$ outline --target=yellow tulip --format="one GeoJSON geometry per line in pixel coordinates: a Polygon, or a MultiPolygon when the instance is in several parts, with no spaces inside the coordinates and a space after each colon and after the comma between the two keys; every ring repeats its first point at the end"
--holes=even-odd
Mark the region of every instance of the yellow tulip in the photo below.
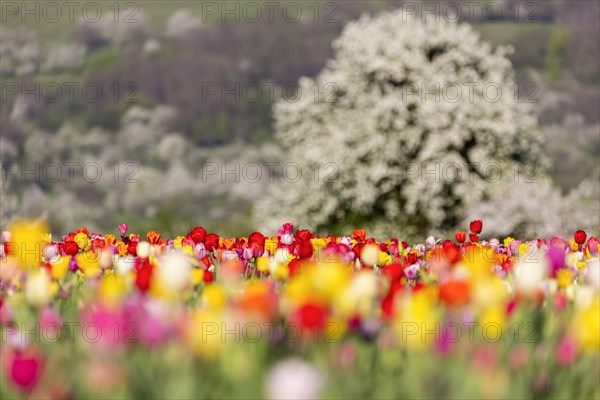
{"type": "Polygon", "coordinates": [[[52,278],[56,280],[60,280],[64,278],[69,268],[70,257],[64,256],[59,258],[57,262],[53,263],[51,269],[51,274],[52,278]]]}
{"type": "Polygon", "coordinates": [[[33,269],[41,264],[42,260],[42,251],[44,243],[44,238],[47,234],[48,228],[44,222],[37,220],[32,220],[28,221],[17,221],[9,225],[8,229],[12,234],[11,242],[14,246],[14,249],[19,265],[23,268],[33,269]]]}
{"type": "Polygon", "coordinates": [[[25,292],[26,299],[32,304],[40,306],[46,304],[49,300],[51,296],[50,279],[45,269],[39,269],[38,270],[30,272],[27,277],[25,292]]]}
{"type": "Polygon", "coordinates": [[[79,248],[80,249],[86,251],[89,249],[90,245],[90,240],[86,233],[80,232],[75,235],[74,240],[77,244],[79,248]]]}
{"type": "Polygon", "coordinates": [[[269,269],[269,258],[267,257],[258,257],[257,260],[256,266],[259,271],[265,273],[263,272],[267,272],[269,269]]]}
{"type": "Polygon", "coordinates": [[[204,271],[200,269],[196,268],[191,270],[190,274],[190,278],[193,285],[196,286],[202,283],[203,281],[204,275],[204,271]]]}
{"type": "Polygon", "coordinates": [[[85,253],[81,253],[76,255],[76,259],[79,266],[82,271],[86,277],[96,277],[101,273],[99,255],[98,253],[87,252],[85,253]]]}
{"type": "Polygon", "coordinates": [[[227,298],[225,292],[222,287],[217,284],[212,284],[205,287],[202,294],[203,303],[207,308],[215,310],[220,310],[224,308],[227,302],[227,298]]]}

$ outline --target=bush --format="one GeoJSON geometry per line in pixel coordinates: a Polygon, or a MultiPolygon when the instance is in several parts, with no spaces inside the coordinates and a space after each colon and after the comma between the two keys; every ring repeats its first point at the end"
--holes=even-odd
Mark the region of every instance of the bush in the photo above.
{"type": "Polygon", "coordinates": [[[424,24],[398,11],[371,18],[366,16],[348,26],[334,43],[335,57],[316,79],[303,78],[298,82],[303,95],[294,101],[281,101],[275,106],[276,136],[289,152],[291,160],[300,164],[304,172],[299,182],[280,182],[272,187],[267,199],[256,206],[258,215],[267,217],[263,224],[268,229],[288,220],[296,220],[313,229],[328,228],[336,232],[350,225],[370,227],[379,235],[402,229],[403,234],[425,232],[424,228],[444,230],[457,225],[469,205],[479,202],[491,188],[486,171],[491,164],[505,170],[514,163],[537,163],[544,169],[546,164],[541,153],[536,121],[526,104],[516,104],[511,87],[513,83],[513,71],[504,48],[492,49],[468,25],[429,21],[424,24]],[[323,179],[325,166],[331,166],[336,172],[332,179],[323,179]],[[496,101],[490,87],[499,88],[501,95],[496,101]],[[316,165],[321,168],[318,180],[310,169],[316,165]],[[475,84],[471,99],[467,84],[475,84]],[[447,171],[461,173],[455,178],[447,171]]]}

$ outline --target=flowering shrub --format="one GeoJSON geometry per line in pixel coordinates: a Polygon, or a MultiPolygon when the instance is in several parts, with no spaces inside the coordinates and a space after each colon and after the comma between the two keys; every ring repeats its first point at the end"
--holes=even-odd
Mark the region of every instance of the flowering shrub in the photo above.
{"type": "Polygon", "coordinates": [[[540,177],[548,164],[540,151],[540,139],[536,121],[528,105],[515,101],[513,72],[504,48],[493,49],[481,40],[469,25],[439,21],[429,17],[425,23],[398,10],[372,18],[366,16],[347,25],[340,37],[334,41],[335,57],[315,79],[303,78],[298,82],[302,96],[277,103],[274,110],[277,137],[296,162],[307,168],[325,164],[328,168],[318,180],[311,174],[303,174],[302,180],[272,185],[270,196],[257,204],[258,216],[272,216],[265,228],[272,229],[289,218],[315,229],[368,224],[376,234],[390,234],[397,226],[451,229],[462,221],[464,210],[490,196],[491,189],[502,183],[494,179],[499,169],[507,176],[512,169],[535,165],[540,177]]]}
{"type": "Polygon", "coordinates": [[[509,237],[485,239],[483,221],[475,220],[451,239],[441,240],[430,236],[423,244],[410,244],[397,238],[378,242],[359,229],[350,236],[320,236],[287,223],[271,237],[255,232],[246,237],[227,238],[198,227],[176,238],[164,238],[155,230],[142,235],[130,233],[124,223],[116,234],[96,234],[83,227],[56,239],[41,221],[16,221],[3,234],[0,275],[0,329],[2,334],[1,397],[80,398],[116,397],[155,398],[230,397],[267,396],[271,398],[365,397],[382,398],[417,397],[592,397],[600,395],[597,378],[600,367],[600,241],[580,229],[569,238],[554,237],[523,241],[509,237]]]}

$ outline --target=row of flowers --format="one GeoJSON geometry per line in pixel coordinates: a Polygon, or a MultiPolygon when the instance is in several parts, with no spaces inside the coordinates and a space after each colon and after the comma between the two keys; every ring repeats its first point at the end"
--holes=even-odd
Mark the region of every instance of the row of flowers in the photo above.
{"type": "MultiPolygon", "coordinates": [[[[430,352],[439,355],[460,357],[461,351],[477,343],[495,343],[510,332],[511,348],[522,352],[518,329],[531,329],[527,336],[552,347],[553,361],[560,369],[591,357],[597,367],[600,348],[600,287],[599,240],[579,230],[570,238],[555,237],[525,241],[512,238],[482,240],[483,222],[473,220],[467,232],[457,232],[452,239],[442,240],[430,237],[422,244],[410,244],[394,237],[383,242],[367,236],[365,230],[355,230],[350,237],[320,236],[286,223],[273,237],[255,231],[247,237],[225,238],[197,226],[185,235],[165,239],[156,230],[143,235],[128,232],[128,225],[119,225],[119,235],[91,233],[84,227],[57,239],[52,236],[42,221],[17,221],[2,233],[0,280],[0,320],[7,357],[3,357],[3,378],[25,394],[33,392],[42,377],[54,374],[45,367],[57,342],[79,348],[92,355],[125,353],[141,346],[156,350],[173,344],[193,351],[196,358],[212,363],[239,341],[296,350],[331,343],[344,343],[351,338],[377,343],[378,348],[388,351],[430,352]],[[545,326],[531,318],[541,312],[547,317],[545,326]],[[78,332],[67,336],[65,328],[76,323],[78,332]]],[[[273,389],[276,397],[288,395],[273,389]]],[[[301,392],[306,398],[315,393],[301,392]]]]}

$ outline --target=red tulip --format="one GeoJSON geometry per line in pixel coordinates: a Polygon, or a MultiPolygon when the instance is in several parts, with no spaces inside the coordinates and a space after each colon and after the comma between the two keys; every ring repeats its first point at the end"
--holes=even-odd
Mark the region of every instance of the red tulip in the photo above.
{"type": "Polygon", "coordinates": [[[465,242],[466,238],[466,234],[464,231],[460,231],[455,233],[455,237],[457,241],[457,242],[461,243],[461,244],[465,242]]]}
{"type": "Polygon", "coordinates": [[[130,241],[128,244],[128,251],[131,255],[136,256],[137,256],[137,247],[138,243],[134,241],[130,241]]]}
{"type": "Polygon", "coordinates": [[[476,234],[480,234],[482,230],[482,221],[480,220],[475,220],[470,223],[470,229],[472,233],[476,234]]]}
{"type": "Polygon", "coordinates": [[[290,276],[295,276],[301,269],[301,263],[299,259],[298,258],[294,258],[288,265],[289,273],[290,276]]]}
{"type": "Polygon", "coordinates": [[[203,277],[203,281],[207,284],[213,282],[214,278],[214,273],[210,271],[206,270],[208,271],[205,271],[203,277]]]}
{"type": "Polygon", "coordinates": [[[210,252],[219,247],[219,236],[216,234],[210,233],[212,234],[207,235],[205,241],[205,246],[206,250],[210,252]]]}
{"type": "Polygon", "coordinates": [[[91,247],[92,251],[103,248],[106,246],[104,239],[100,238],[94,238],[91,243],[91,247]]]}
{"type": "Polygon", "coordinates": [[[139,289],[140,291],[145,292],[149,289],[151,280],[153,267],[147,260],[142,265],[138,271],[136,277],[135,284],[139,289]]]}
{"type": "Polygon", "coordinates": [[[470,241],[473,242],[477,242],[479,238],[478,235],[474,234],[469,234],[470,241]]]}
{"type": "Polygon", "coordinates": [[[262,234],[263,233],[257,232],[253,232],[248,238],[248,243],[253,250],[254,252],[254,256],[259,256],[263,253],[265,248],[265,244],[267,237],[262,234]]]}
{"type": "Polygon", "coordinates": [[[66,255],[73,256],[77,254],[79,249],[78,248],[77,244],[73,241],[66,241],[62,246],[64,251],[66,255]]]}
{"type": "Polygon", "coordinates": [[[299,241],[308,241],[313,238],[314,238],[314,235],[308,230],[304,229],[302,230],[297,230],[294,236],[295,236],[296,240],[299,241]]]}
{"type": "Polygon", "coordinates": [[[586,242],[587,234],[582,230],[577,230],[574,235],[574,239],[577,244],[581,245],[586,242]]]}
{"type": "Polygon", "coordinates": [[[193,229],[192,230],[189,236],[195,244],[200,243],[204,243],[205,240],[207,235],[207,231],[202,227],[197,227],[193,229]]]}
{"type": "Polygon", "coordinates": [[[318,304],[314,304],[308,303],[297,309],[294,318],[301,326],[303,328],[307,328],[312,330],[317,329],[321,329],[325,327],[327,316],[327,310],[322,306],[318,304]]]}
{"type": "Polygon", "coordinates": [[[401,265],[396,263],[392,264],[390,264],[382,266],[381,269],[383,275],[389,277],[391,281],[399,281],[403,275],[403,269],[401,265]]]}
{"type": "Polygon", "coordinates": [[[364,243],[357,243],[352,247],[351,251],[355,254],[355,258],[360,258],[360,256],[365,245],[364,243]]]}
{"type": "Polygon", "coordinates": [[[310,258],[311,257],[313,253],[313,249],[312,244],[310,240],[306,240],[308,241],[304,241],[300,242],[299,249],[299,258],[302,259],[310,258]]]}
{"type": "Polygon", "coordinates": [[[418,255],[414,253],[410,252],[412,253],[408,253],[406,257],[406,263],[405,265],[409,266],[414,264],[416,263],[418,259],[418,255]]]}
{"type": "Polygon", "coordinates": [[[461,258],[461,254],[460,250],[458,246],[452,243],[451,244],[443,246],[443,251],[444,259],[448,261],[453,264],[458,262],[461,258]]]}
{"type": "Polygon", "coordinates": [[[356,240],[358,242],[364,241],[366,237],[366,230],[364,229],[355,229],[352,238],[356,240]]]}
{"type": "Polygon", "coordinates": [[[400,280],[392,281],[389,289],[387,295],[383,299],[381,303],[381,307],[384,318],[389,319],[394,315],[395,296],[397,292],[401,291],[404,287],[400,280]]]}
{"type": "Polygon", "coordinates": [[[5,242],[3,246],[4,246],[4,249],[5,255],[12,255],[16,254],[17,251],[16,244],[12,242],[5,242]]]}

